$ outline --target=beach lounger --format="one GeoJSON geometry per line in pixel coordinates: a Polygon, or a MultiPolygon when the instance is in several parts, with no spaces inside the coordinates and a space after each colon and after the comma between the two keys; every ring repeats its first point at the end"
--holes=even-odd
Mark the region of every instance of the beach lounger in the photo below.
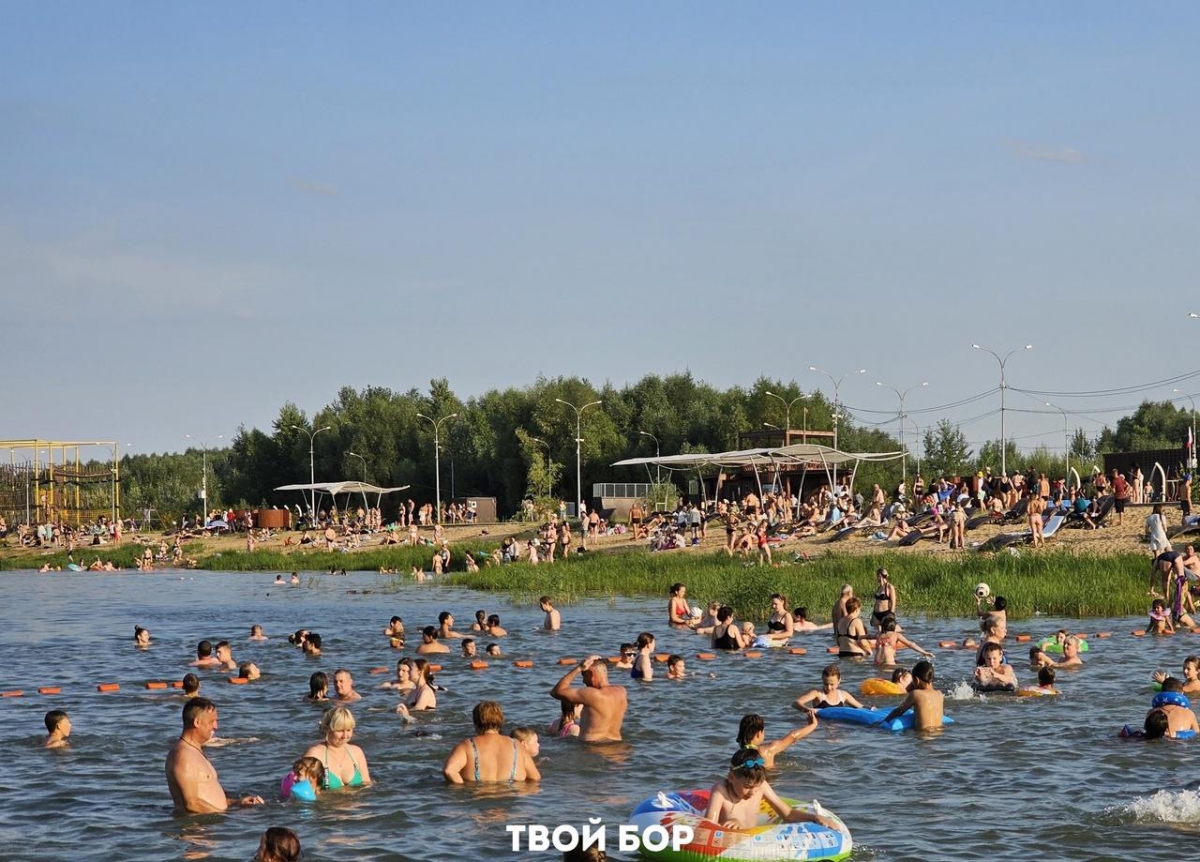
{"type": "Polygon", "coordinates": [[[1004,523],[1016,523],[1021,521],[1025,518],[1025,514],[1028,507],[1029,501],[1029,497],[1022,497],[1012,509],[1005,513],[1001,520],[1004,523]]]}
{"type": "Polygon", "coordinates": [[[926,538],[932,538],[931,535],[924,533],[919,530],[914,530],[898,540],[898,546],[905,547],[911,546],[926,538]]]}
{"type": "Polygon", "coordinates": [[[985,542],[978,548],[979,552],[995,552],[1029,539],[1032,534],[1028,531],[1016,533],[1006,533],[995,536],[985,542]]]}

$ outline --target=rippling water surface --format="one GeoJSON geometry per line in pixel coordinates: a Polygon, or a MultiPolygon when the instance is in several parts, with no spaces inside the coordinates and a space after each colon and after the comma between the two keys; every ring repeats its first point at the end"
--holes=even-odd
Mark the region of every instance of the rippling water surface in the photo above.
{"type": "MultiPolygon", "coordinates": [[[[768,738],[776,738],[801,721],[790,700],[817,683],[828,660],[823,635],[796,639],[810,651],[803,657],[772,650],[757,660],[727,655],[707,664],[693,660],[703,639],[666,627],[664,601],[598,601],[563,609],[564,632],[541,633],[537,608],[509,606],[495,595],[394,582],[381,576],[308,577],[300,587],[275,587],[270,574],[170,573],[112,575],[7,573],[0,580],[0,689],[24,688],[26,697],[0,701],[0,742],[8,754],[0,779],[0,859],[250,859],[265,826],[289,825],[300,835],[309,860],[456,860],[512,857],[505,823],[582,824],[592,815],[619,824],[637,802],[661,789],[709,786],[723,774],[741,715],[755,710],[767,718],[768,738]],[[657,633],[659,650],[689,657],[689,680],[638,684],[616,675],[631,690],[624,745],[602,750],[542,736],[542,785],[534,790],[447,788],[439,769],[450,748],[470,731],[470,708],[481,698],[499,699],[512,723],[545,726],[559,711],[547,692],[559,676],[557,657],[608,654],[643,629],[657,633]],[[270,804],[222,816],[172,817],[163,772],[164,755],[180,731],[180,696],[141,688],[146,679],[180,679],[201,638],[231,640],[236,659],[258,662],[265,678],[247,686],[228,685],[224,674],[204,673],[202,693],[220,706],[220,737],[237,741],[208,752],[228,793],[260,793],[270,804]],[[365,671],[400,658],[380,633],[392,614],[402,615],[410,634],[448,609],[464,629],[478,607],[500,613],[511,636],[501,640],[506,654],[484,671],[470,671],[456,655],[445,657],[437,713],[405,727],[391,711],[398,698],[365,671]],[[365,699],[353,707],[375,787],[326,795],[315,807],[275,802],[279,780],[317,735],[320,709],[304,700],[310,673],[350,668],[365,699]],[[69,750],[44,751],[42,715],[51,708],[67,709],[75,726],[69,750]],[[287,633],[303,626],[323,634],[323,657],[307,659],[286,642],[287,633]],[[134,624],[151,629],[154,646],[140,651],[131,644],[134,624]],[[248,643],[249,625],[258,622],[272,639],[248,643]],[[58,697],[33,694],[41,685],[62,685],[58,697]],[[101,682],[120,682],[118,693],[96,694],[101,682]],[[512,668],[516,657],[536,660],[532,671],[512,668]]],[[[1140,723],[1151,697],[1147,677],[1154,668],[1175,670],[1200,641],[1189,634],[1160,640],[1128,636],[1142,620],[1116,619],[1063,624],[1073,630],[1114,631],[1112,640],[1093,640],[1083,671],[1060,674],[1061,698],[970,697],[960,682],[971,675],[973,653],[936,650],[938,679],[956,724],[932,739],[827,723],[780,758],[772,783],[786,796],[818,799],[846,820],[856,840],[855,860],[1178,858],[1200,829],[1195,742],[1144,744],[1115,738],[1122,723],[1140,723]]],[[[967,633],[968,621],[908,620],[908,635],[926,646],[967,633]]],[[[873,668],[842,660],[845,687],[853,692],[873,668]]],[[[1012,631],[1050,634],[1062,621],[1042,618],[1012,624],[1012,631]]],[[[1032,681],[1019,644],[1008,650],[1022,682],[1032,681]]]]}

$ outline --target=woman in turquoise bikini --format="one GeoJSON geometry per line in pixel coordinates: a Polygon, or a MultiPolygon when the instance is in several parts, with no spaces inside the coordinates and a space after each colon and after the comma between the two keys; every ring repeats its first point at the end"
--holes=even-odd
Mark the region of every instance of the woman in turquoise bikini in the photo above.
{"type": "Polygon", "coordinates": [[[312,745],[304,755],[317,758],[325,767],[325,789],[332,790],[365,785],[371,783],[367,761],[361,748],[350,743],[356,723],[353,714],[346,707],[335,707],[324,714],[320,726],[325,741],[312,745]]]}
{"type": "Polygon", "coordinates": [[[499,735],[505,721],[502,709],[495,701],[484,701],[475,706],[472,715],[476,735],[458,744],[448,757],[443,769],[443,775],[448,782],[458,784],[467,782],[482,783],[498,783],[522,781],[540,781],[540,773],[529,752],[514,739],[499,735]]]}

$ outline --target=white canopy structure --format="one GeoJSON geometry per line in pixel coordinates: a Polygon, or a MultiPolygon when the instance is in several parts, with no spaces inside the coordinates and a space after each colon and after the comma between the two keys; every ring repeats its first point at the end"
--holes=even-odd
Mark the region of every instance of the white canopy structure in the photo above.
{"type": "Polygon", "coordinates": [[[336,495],[343,494],[352,495],[357,492],[362,494],[364,505],[370,507],[367,498],[368,493],[377,495],[376,508],[380,505],[382,495],[407,490],[410,485],[388,488],[383,488],[366,483],[354,481],[335,482],[306,484],[294,484],[276,487],[275,491],[293,491],[308,492],[314,495],[314,509],[318,508],[316,501],[317,495],[329,494],[333,498],[336,506],[336,495]]]}
{"type": "MultiPolygon", "coordinates": [[[[853,463],[850,484],[851,489],[859,465],[863,462],[884,462],[905,457],[902,451],[883,453],[849,453],[821,445],[803,443],[774,448],[760,448],[714,453],[696,453],[628,459],[616,462],[611,466],[654,466],[671,471],[700,470],[707,466],[738,469],[753,467],[761,497],[762,492],[761,469],[774,471],[777,479],[780,469],[800,469],[803,475],[810,469],[823,469],[831,487],[835,484],[837,468],[853,463]]],[[[700,485],[703,492],[704,485],[701,480],[700,485]]]]}

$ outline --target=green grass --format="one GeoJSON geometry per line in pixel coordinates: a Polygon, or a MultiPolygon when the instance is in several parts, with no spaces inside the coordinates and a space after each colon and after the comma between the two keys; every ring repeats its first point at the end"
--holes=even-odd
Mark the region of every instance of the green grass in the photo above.
{"type": "Polygon", "coordinates": [[[981,581],[989,584],[994,595],[1004,595],[1012,618],[1031,617],[1035,612],[1064,617],[1126,616],[1145,612],[1148,558],[1135,555],[1084,557],[1062,552],[930,557],[891,553],[868,556],[827,555],[806,563],[784,564],[777,568],[759,567],[721,554],[652,553],[640,551],[587,555],[536,567],[521,563],[450,577],[449,582],[476,589],[509,592],[517,601],[532,601],[544,593],[568,603],[589,596],[660,596],[665,607],[671,584],[685,582],[693,605],[715,600],[732,606],[740,618],[763,619],[768,612],[769,596],[776,591],[788,596],[789,607],[807,606],[815,619],[825,620],[842,584],[848,582],[865,601],[868,614],[878,566],[886,566],[897,589],[901,616],[917,612],[945,618],[974,616],[976,608],[972,589],[981,581]]]}
{"type": "MultiPolygon", "coordinates": [[[[116,546],[110,544],[99,546],[84,545],[76,548],[73,555],[76,563],[85,567],[98,558],[102,561],[111,561],[115,567],[121,569],[136,568],[145,548],[142,545],[131,542],[116,546]]],[[[0,558],[0,570],[38,569],[48,563],[53,567],[65,569],[69,562],[69,554],[65,549],[47,553],[32,549],[26,553],[0,558]]],[[[198,543],[189,543],[184,546],[185,556],[193,556],[202,551],[203,546],[198,543]]],[[[153,547],[157,553],[157,542],[153,547]]]]}
{"type": "MultiPolygon", "coordinates": [[[[414,566],[430,571],[434,548],[426,546],[415,547],[395,545],[370,548],[349,553],[320,550],[295,550],[289,553],[272,550],[214,552],[199,560],[199,568],[208,570],[229,571],[325,571],[332,569],[352,571],[378,571],[382,568],[393,569],[405,574],[414,566]]],[[[489,554],[497,543],[459,542],[452,546],[451,570],[465,571],[464,554],[468,552],[489,554]]]]}

